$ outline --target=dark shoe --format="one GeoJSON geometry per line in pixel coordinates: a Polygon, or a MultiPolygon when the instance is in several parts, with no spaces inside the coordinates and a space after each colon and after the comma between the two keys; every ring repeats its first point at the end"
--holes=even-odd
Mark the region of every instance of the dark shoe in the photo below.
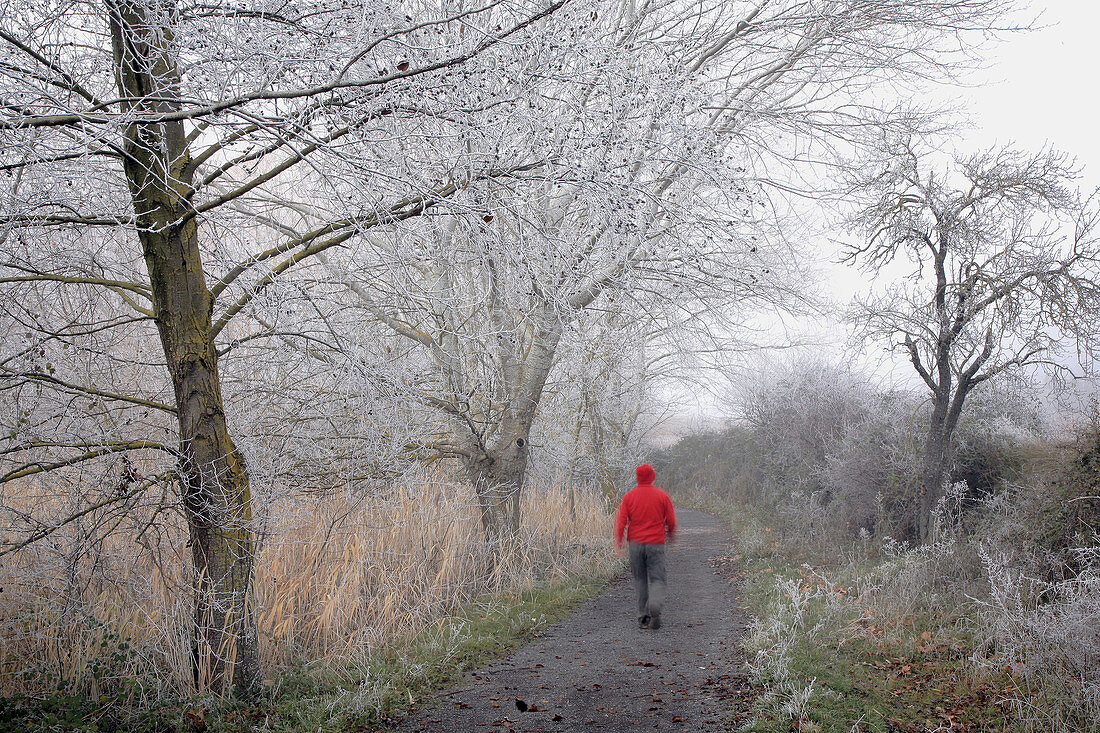
{"type": "Polygon", "coordinates": [[[639,619],[639,629],[645,629],[650,627],[650,622],[651,620],[649,616],[644,616],[639,619]]]}
{"type": "Polygon", "coordinates": [[[655,630],[660,629],[661,625],[660,615],[654,615],[649,618],[649,623],[648,628],[655,630]]]}

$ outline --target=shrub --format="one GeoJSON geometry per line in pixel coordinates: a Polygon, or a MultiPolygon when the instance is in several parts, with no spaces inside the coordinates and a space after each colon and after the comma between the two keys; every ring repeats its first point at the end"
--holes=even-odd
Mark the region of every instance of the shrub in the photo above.
{"type": "Polygon", "coordinates": [[[979,628],[985,633],[985,649],[990,656],[976,659],[979,663],[1010,667],[1025,683],[1021,694],[1013,700],[1021,719],[1027,721],[1030,729],[1061,731],[1100,731],[1100,547],[1094,546],[1077,549],[1082,571],[1073,579],[1049,582],[1027,576],[1004,553],[983,548],[982,557],[990,588],[989,602],[982,604],[979,628]]]}

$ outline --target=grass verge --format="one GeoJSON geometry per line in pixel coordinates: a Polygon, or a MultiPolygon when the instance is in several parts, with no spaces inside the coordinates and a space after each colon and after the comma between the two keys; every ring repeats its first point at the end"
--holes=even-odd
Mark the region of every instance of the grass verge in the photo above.
{"type": "Polygon", "coordinates": [[[126,731],[136,733],[184,733],[266,731],[368,731],[380,729],[405,715],[433,693],[457,682],[463,673],[484,665],[568,615],[578,604],[602,592],[609,579],[605,576],[587,576],[518,593],[498,594],[480,598],[452,616],[437,621],[406,642],[356,653],[338,662],[326,661],[299,664],[269,683],[258,700],[248,703],[209,698],[169,702],[139,713],[126,713],[111,701],[61,695],[40,698],[18,697],[0,699],[0,730],[36,733],[47,731],[126,731]]]}
{"type": "MultiPolygon", "coordinates": [[[[914,587],[908,575],[923,572],[911,559],[869,556],[819,566],[803,555],[804,547],[781,541],[764,520],[744,510],[710,506],[729,519],[741,550],[734,558],[745,580],[741,600],[755,619],[744,645],[756,681],[764,688],[754,705],[752,720],[742,730],[750,731],[921,733],[928,731],[960,731],[968,733],[1021,730],[1010,701],[1019,695],[1019,681],[1006,668],[978,669],[971,661],[975,642],[959,608],[944,608],[933,599],[902,597],[914,587]]],[[[927,564],[942,567],[942,559],[927,564]]]]}

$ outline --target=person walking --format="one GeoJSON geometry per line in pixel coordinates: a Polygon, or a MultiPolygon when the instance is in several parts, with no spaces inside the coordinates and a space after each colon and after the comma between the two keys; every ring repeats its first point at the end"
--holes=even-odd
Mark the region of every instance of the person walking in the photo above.
{"type": "Polygon", "coordinates": [[[644,464],[636,468],[637,486],[623,496],[615,521],[615,541],[617,554],[624,556],[623,538],[624,530],[629,544],[630,565],[637,596],[637,609],[640,628],[660,629],[661,625],[661,613],[666,590],[666,527],[668,542],[675,541],[676,519],[672,503],[667,493],[654,486],[656,475],[651,465],[644,464]]]}

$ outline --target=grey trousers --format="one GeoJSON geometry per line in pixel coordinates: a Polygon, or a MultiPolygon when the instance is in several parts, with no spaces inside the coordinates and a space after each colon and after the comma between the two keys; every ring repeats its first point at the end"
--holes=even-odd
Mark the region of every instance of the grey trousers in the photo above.
{"type": "Polygon", "coordinates": [[[629,556],[632,574],[637,596],[637,608],[639,620],[647,616],[651,617],[660,616],[666,592],[666,559],[665,544],[631,543],[629,556]]]}

